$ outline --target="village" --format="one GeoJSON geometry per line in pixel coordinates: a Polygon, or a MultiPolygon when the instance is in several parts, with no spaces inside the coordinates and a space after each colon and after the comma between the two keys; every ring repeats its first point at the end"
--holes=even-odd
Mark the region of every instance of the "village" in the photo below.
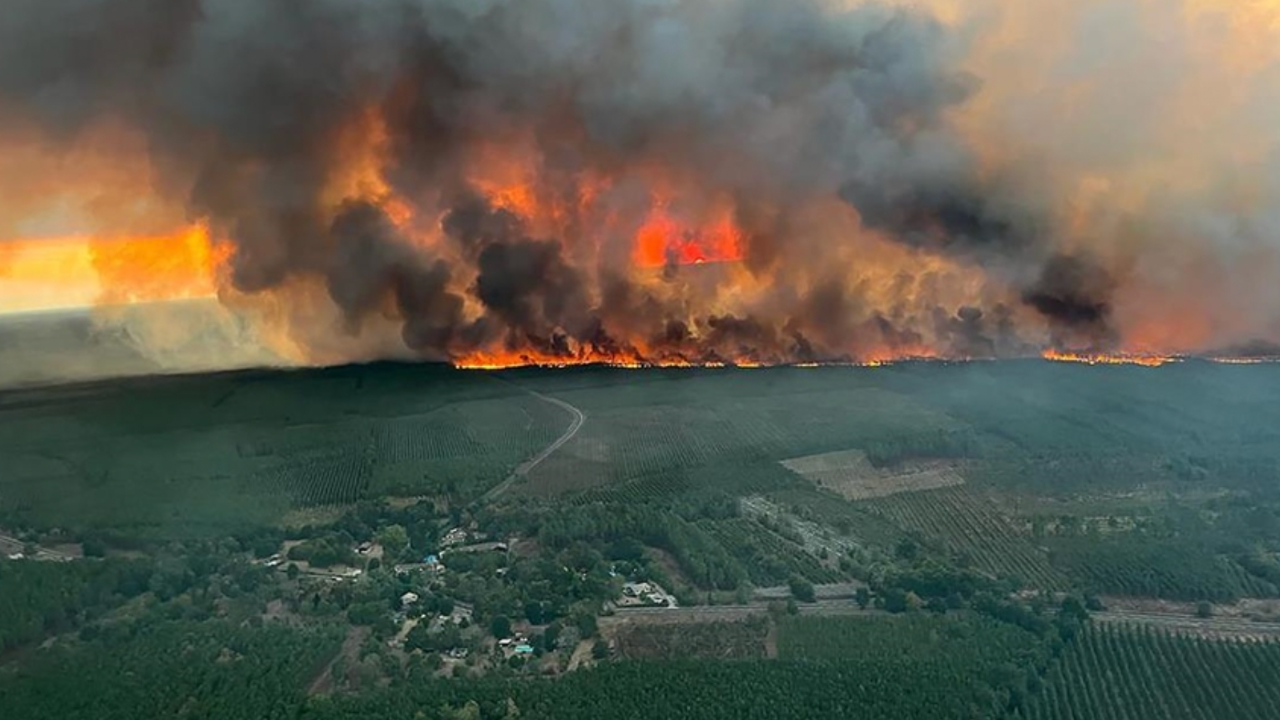
{"type": "Polygon", "coordinates": [[[358,607],[362,616],[369,613],[375,638],[403,664],[418,659],[440,677],[486,673],[498,667],[554,674],[607,659],[612,649],[598,634],[596,619],[622,610],[680,608],[677,598],[657,580],[636,575],[636,569],[627,563],[609,563],[597,568],[548,567],[536,554],[533,542],[516,536],[494,538],[472,526],[452,526],[443,532],[431,552],[420,552],[397,541],[396,532],[379,531],[374,538],[334,548],[330,538],[286,539],[277,552],[254,562],[298,584],[299,597],[311,596],[314,607],[323,607],[327,598],[349,599],[348,614],[358,607]],[[529,571],[535,566],[539,573],[556,572],[587,591],[569,607],[557,600],[516,602],[505,614],[493,608],[494,588],[505,587],[513,598],[523,597],[546,582],[529,571]],[[370,605],[356,600],[372,595],[384,598],[393,590],[394,600],[370,605]],[[387,548],[386,540],[399,547],[387,548]]]}

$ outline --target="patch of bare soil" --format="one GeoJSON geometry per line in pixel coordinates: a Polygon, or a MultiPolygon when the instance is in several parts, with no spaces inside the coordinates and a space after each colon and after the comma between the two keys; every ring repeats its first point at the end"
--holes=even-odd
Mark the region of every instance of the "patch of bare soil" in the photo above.
{"type": "Polygon", "coordinates": [[[965,484],[957,469],[955,462],[943,460],[916,460],[900,463],[890,468],[875,468],[862,450],[847,450],[780,461],[783,466],[821,487],[837,493],[849,500],[855,501],[888,496],[900,493],[935,489],[965,484]]]}
{"type": "Polygon", "coordinates": [[[567,667],[567,671],[573,671],[585,665],[590,666],[592,659],[592,650],[594,641],[588,639],[584,639],[577,644],[569,660],[567,667]]]}

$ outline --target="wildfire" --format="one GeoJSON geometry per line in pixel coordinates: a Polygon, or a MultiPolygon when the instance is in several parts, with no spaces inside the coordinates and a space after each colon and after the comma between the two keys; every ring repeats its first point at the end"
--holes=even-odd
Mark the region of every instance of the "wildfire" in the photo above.
{"type": "Polygon", "coordinates": [[[1170,356],[1135,354],[1078,353],[1053,350],[1046,350],[1043,354],[1044,359],[1055,362],[1066,362],[1093,365],[1131,365],[1145,367],[1160,367],[1172,363],[1181,362],[1181,358],[1174,356],[1170,356]]]}
{"type": "Polygon", "coordinates": [[[633,256],[635,264],[641,267],[659,267],[671,263],[686,265],[742,260],[743,255],[743,242],[742,233],[729,217],[725,217],[703,228],[689,228],[677,221],[669,212],[664,203],[656,205],[636,235],[633,256]]]}

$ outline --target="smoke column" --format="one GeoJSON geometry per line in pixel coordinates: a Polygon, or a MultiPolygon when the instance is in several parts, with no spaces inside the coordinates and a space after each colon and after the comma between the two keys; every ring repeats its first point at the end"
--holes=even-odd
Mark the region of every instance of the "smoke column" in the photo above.
{"type": "MultiPolygon", "coordinates": [[[[20,237],[36,218],[75,217],[80,233],[116,235],[198,226],[214,247],[208,254],[220,302],[278,354],[299,363],[405,356],[495,366],[515,362],[760,363],[1017,356],[1055,350],[1167,354],[1270,347],[1280,339],[1280,5],[1186,0],[996,1],[912,3],[744,0],[7,0],[0,31],[0,237],[20,237]]],[[[144,281],[154,261],[130,255],[125,262],[98,262],[106,303],[144,281]]]]}

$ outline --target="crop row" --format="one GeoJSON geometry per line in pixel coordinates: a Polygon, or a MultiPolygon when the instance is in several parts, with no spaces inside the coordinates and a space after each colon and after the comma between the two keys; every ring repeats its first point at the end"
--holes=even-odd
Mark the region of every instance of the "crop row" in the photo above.
{"type": "Polygon", "coordinates": [[[661,473],[656,475],[623,482],[617,482],[590,489],[573,498],[572,503],[579,505],[595,502],[624,502],[629,503],[649,501],[678,494],[687,491],[690,487],[686,478],[679,474],[671,473],[661,473]]]}
{"type": "Polygon", "coordinates": [[[1136,537],[1121,536],[1114,539],[1062,539],[1054,543],[1055,563],[1068,570],[1081,585],[1096,592],[1184,600],[1230,601],[1240,597],[1274,595],[1277,589],[1247,573],[1230,559],[1215,556],[1200,547],[1136,537]]]}
{"type": "Polygon", "coordinates": [[[1062,579],[1049,563],[1047,555],[1033,546],[1027,538],[1017,533],[1006,519],[983,503],[964,487],[906,493],[861,503],[907,531],[915,531],[942,542],[948,550],[967,557],[979,568],[1001,576],[1017,578],[1034,587],[1050,589],[1063,585],[1062,579]]]}
{"type": "Polygon", "coordinates": [[[1146,628],[1105,625],[1089,628],[1070,646],[1057,665],[1050,670],[1043,688],[1016,717],[1020,720],[1142,720],[1169,719],[1208,720],[1221,717],[1233,720],[1270,720],[1280,705],[1280,642],[1227,642],[1176,636],[1146,628]]]}
{"type": "Polygon", "coordinates": [[[803,548],[773,532],[756,521],[745,518],[734,518],[728,520],[704,522],[703,526],[711,536],[745,567],[753,584],[767,586],[785,583],[791,575],[799,575],[814,583],[830,583],[842,581],[845,577],[838,571],[823,565],[819,559],[803,548]]]}
{"type": "Polygon", "coordinates": [[[370,477],[369,467],[361,453],[351,453],[342,456],[305,463],[285,465],[260,474],[255,489],[267,495],[284,495],[294,506],[316,506],[349,503],[359,500],[368,488],[370,477]]]}

